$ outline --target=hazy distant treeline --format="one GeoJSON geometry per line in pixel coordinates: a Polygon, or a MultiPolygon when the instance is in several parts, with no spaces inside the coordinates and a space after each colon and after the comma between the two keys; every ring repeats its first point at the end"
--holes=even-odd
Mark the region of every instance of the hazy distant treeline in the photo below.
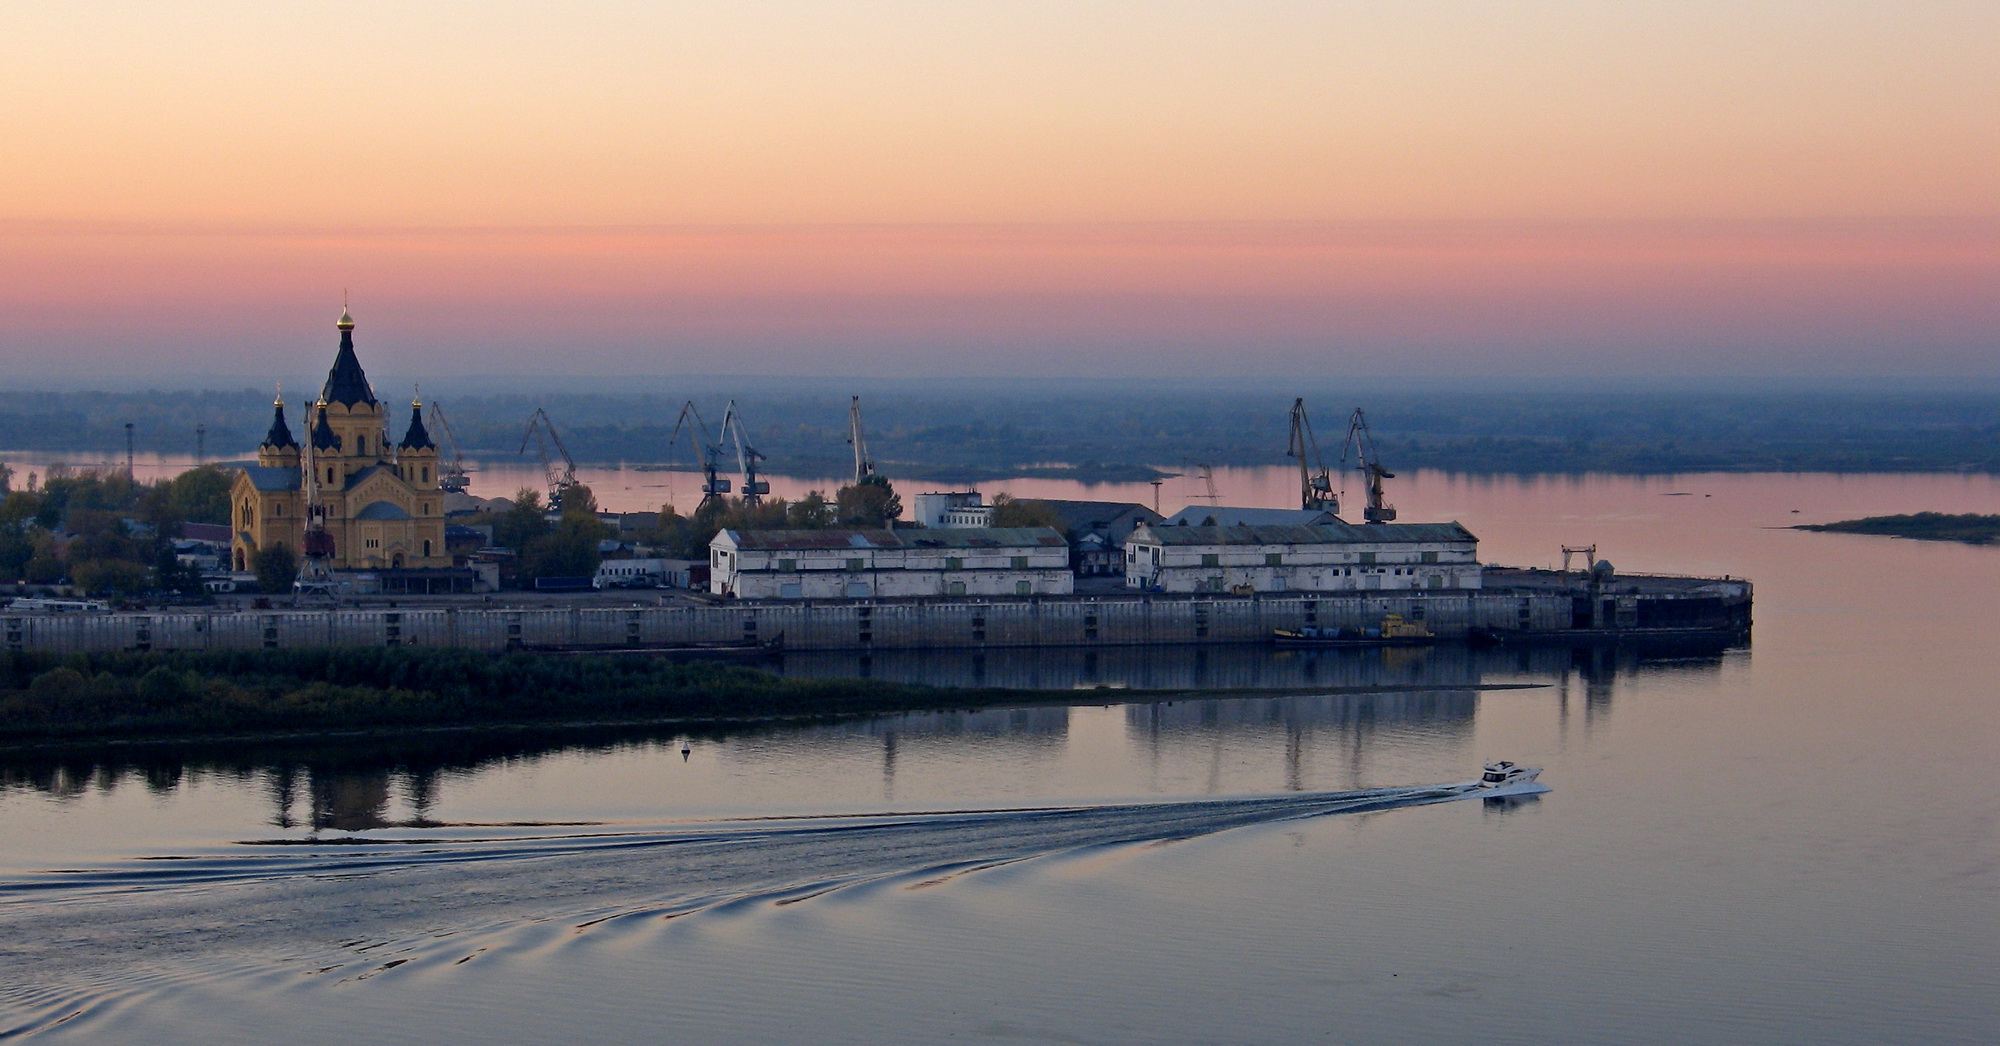
{"type": "MultiPolygon", "coordinates": [[[[1473,472],[1866,471],[1949,470],[2000,471],[2000,392],[1606,393],[1379,391],[1308,398],[1319,442],[1330,462],[1339,457],[1351,408],[1366,407],[1382,457],[1392,469],[1434,468],[1473,472]]],[[[1143,478],[1147,465],[1174,470],[1194,462],[1226,466],[1284,465],[1290,398],[1284,391],[1119,390],[1099,385],[1078,391],[955,384],[934,392],[903,385],[878,391],[852,380],[819,392],[751,388],[737,396],[751,438],[776,473],[837,475],[848,469],[847,395],[862,394],[872,457],[891,474],[934,480],[976,480],[1056,462],[1079,466],[1083,478],[1143,478]]],[[[244,457],[268,427],[270,393],[247,390],[182,393],[0,392],[0,448],[111,458],[122,452],[128,420],[140,453],[193,454],[196,425],[206,425],[209,458],[244,457]]],[[[516,456],[525,420],[536,406],[546,407],[580,462],[694,462],[690,439],[668,444],[683,399],[665,395],[558,392],[539,397],[506,393],[443,399],[452,432],[470,459],[516,456]]],[[[715,394],[699,401],[710,425],[720,421],[724,397],[715,394]]],[[[408,408],[397,402],[393,424],[399,436],[408,408]]]]}

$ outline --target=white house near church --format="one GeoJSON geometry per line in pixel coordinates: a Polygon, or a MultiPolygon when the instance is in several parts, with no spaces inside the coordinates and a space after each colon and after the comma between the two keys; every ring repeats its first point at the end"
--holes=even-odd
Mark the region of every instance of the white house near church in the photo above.
{"type": "Polygon", "coordinates": [[[1212,592],[1304,592],[1478,589],[1483,584],[1475,537],[1460,524],[1353,524],[1337,522],[1300,526],[1139,526],[1126,541],[1126,583],[1129,588],[1175,593],[1212,592]]]}
{"type": "Polygon", "coordinates": [[[747,599],[1069,595],[1075,591],[1067,541],[1051,527],[1028,528],[866,529],[721,531],[710,543],[710,592],[747,599]]]}

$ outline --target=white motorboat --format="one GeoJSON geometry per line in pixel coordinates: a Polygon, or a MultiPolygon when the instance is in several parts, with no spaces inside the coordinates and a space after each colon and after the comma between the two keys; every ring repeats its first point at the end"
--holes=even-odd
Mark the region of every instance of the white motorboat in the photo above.
{"type": "Polygon", "coordinates": [[[1486,764],[1477,786],[1482,789],[1495,789],[1535,782],[1542,769],[1521,766],[1511,761],[1504,760],[1486,764]]]}

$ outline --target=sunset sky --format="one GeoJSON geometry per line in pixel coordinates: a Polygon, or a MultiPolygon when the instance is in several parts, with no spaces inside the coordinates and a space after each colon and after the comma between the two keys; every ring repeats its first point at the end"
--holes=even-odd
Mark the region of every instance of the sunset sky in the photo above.
{"type": "Polygon", "coordinates": [[[0,346],[11,383],[83,375],[237,374],[253,385],[323,371],[343,290],[352,298],[366,362],[417,374],[824,374],[1455,375],[1596,371],[1624,375],[2000,375],[2000,3],[1969,2],[1375,2],[449,3],[0,3],[0,346]]]}

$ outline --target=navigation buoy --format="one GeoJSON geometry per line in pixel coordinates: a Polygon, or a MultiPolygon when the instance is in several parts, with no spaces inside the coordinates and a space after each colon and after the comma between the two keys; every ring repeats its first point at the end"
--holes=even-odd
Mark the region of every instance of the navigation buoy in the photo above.
{"type": "Polygon", "coordinates": [[[691,755],[691,745],[688,741],[684,740],[680,749],[680,753],[685,763],[691,755]]]}

